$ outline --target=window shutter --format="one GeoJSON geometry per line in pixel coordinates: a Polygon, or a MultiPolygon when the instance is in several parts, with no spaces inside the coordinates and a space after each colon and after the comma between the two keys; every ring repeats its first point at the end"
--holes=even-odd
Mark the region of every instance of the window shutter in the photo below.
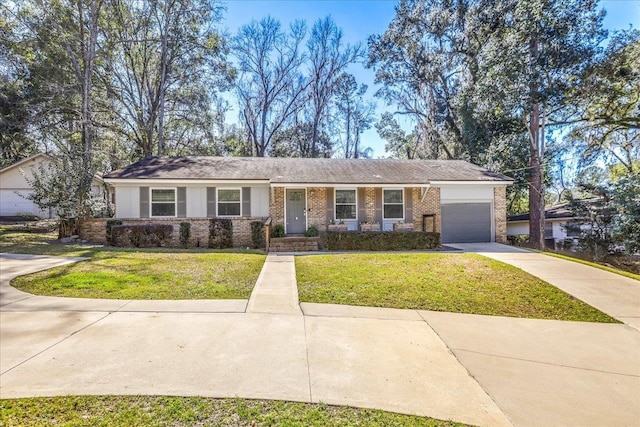
{"type": "Polygon", "coordinates": [[[357,201],[358,209],[357,218],[358,222],[362,222],[366,220],[366,214],[365,197],[366,189],[364,188],[358,188],[357,191],[357,201]]]}
{"type": "Polygon", "coordinates": [[[383,192],[382,188],[375,188],[375,221],[381,224],[382,224],[383,214],[383,192]]]}
{"type": "Polygon", "coordinates": [[[242,203],[242,216],[245,217],[250,217],[251,215],[251,187],[242,187],[241,195],[242,203]]]}
{"type": "Polygon", "coordinates": [[[412,196],[413,192],[413,188],[409,187],[404,188],[404,197],[405,213],[404,218],[405,216],[405,223],[413,223],[413,198],[412,196]]]}
{"type": "Polygon", "coordinates": [[[335,219],[335,212],[334,197],[335,193],[333,187],[327,187],[326,190],[326,198],[327,202],[326,209],[327,223],[330,223],[330,221],[335,219]]]}
{"type": "Polygon", "coordinates": [[[207,187],[207,217],[211,218],[216,216],[216,187],[207,187]]]}
{"type": "Polygon", "coordinates": [[[140,187],[140,218],[148,218],[150,213],[149,196],[149,187],[140,187]]]}
{"type": "Polygon", "coordinates": [[[186,198],[186,187],[177,187],[177,192],[176,196],[177,200],[177,218],[186,218],[187,203],[186,198]]]}

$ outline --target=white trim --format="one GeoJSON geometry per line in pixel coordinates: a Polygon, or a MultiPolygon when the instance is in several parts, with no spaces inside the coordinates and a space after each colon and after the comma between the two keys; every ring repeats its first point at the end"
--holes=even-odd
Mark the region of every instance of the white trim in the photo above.
{"type": "Polygon", "coordinates": [[[404,220],[406,215],[405,208],[405,199],[404,188],[382,188],[382,220],[399,221],[404,220]],[[385,204],[392,205],[399,205],[399,203],[385,203],[384,198],[384,192],[388,190],[396,191],[399,190],[402,192],[402,218],[386,218],[384,210],[385,204]]]}
{"type": "Polygon", "coordinates": [[[287,190],[304,190],[305,193],[304,198],[305,204],[304,208],[305,222],[305,233],[308,228],[307,201],[307,187],[291,187],[284,189],[284,220],[285,236],[287,233],[287,198],[288,200],[287,194],[287,190]]]}
{"type": "Polygon", "coordinates": [[[502,186],[507,186],[513,184],[513,179],[508,181],[430,181],[431,185],[481,185],[502,186]]]}
{"type": "Polygon", "coordinates": [[[42,153],[38,153],[24,159],[18,161],[10,165],[9,165],[2,169],[0,169],[0,174],[1,174],[15,167],[19,167],[21,165],[30,161],[34,160],[39,157],[44,157],[44,158],[49,160],[53,160],[52,157],[46,154],[42,153]]]}
{"type": "Polygon", "coordinates": [[[414,183],[368,183],[354,182],[352,183],[294,183],[290,184],[286,183],[271,183],[272,188],[280,187],[289,188],[305,188],[330,187],[343,189],[364,188],[380,188],[395,187],[402,188],[406,187],[429,188],[431,183],[412,184],[414,183]]]}
{"type": "MultiPolygon", "coordinates": [[[[216,187],[216,217],[225,218],[238,218],[242,217],[242,204],[243,196],[241,187],[216,187]],[[239,202],[240,206],[240,215],[219,215],[218,208],[220,202],[219,195],[219,190],[239,190],[240,194],[239,202]]],[[[221,202],[224,203],[236,203],[234,202],[228,202],[221,202]]]]}
{"type": "MultiPolygon", "coordinates": [[[[357,188],[334,188],[334,221],[358,221],[358,193],[357,188]],[[336,191],[344,191],[346,190],[354,191],[355,195],[355,218],[343,219],[337,219],[337,204],[336,191]]],[[[351,203],[347,204],[342,203],[342,205],[352,205],[351,203]]]]}
{"type": "MultiPolygon", "coordinates": [[[[149,218],[177,218],[177,187],[149,187],[149,218]],[[153,190],[174,190],[174,215],[168,215],[154,216],[152,213],[152,207],[153,203],[152,196],[153,190]]],[[[169,204],[169,202],[155,202],[162,204],[169,204]]]]}

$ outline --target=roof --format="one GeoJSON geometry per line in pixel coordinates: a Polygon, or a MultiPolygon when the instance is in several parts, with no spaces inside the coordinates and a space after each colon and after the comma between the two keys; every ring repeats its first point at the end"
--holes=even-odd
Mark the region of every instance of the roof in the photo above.
{"type": "Polygon", "coordinates": [[[18,161],[2,169],[0,169],[0,174],[5,172],[13,168],[18,167],[27,163],[39,157],[43,157],[46,159],[52,160],[50,159],[52,158],[48,155],[43,153],[38,153],[31,156],[18,161]]]}
{"type": "Polygon", "coordinates": [[[131,179],[194,180],[227,180],[231,181],[254,180],[264,180],[273,183],[351,184],[427,184],[432,181],[466,181],[511,183],[513,179],[465,161],[455,160],[414,160],[380,159],[273,158],[243,157],[165,157],[152,156],[143,159],[126,167],[104,175],[105,180],[131,179]]]}
{"type": "MultiPolygon", "coordinates": [[[[545,220],[577,218],[572,209],[572,206],[570,202],[561,203],[549,206],[545,211],[545,220]]],[[[525,214],[513,215],[507,217],[507,221],[511,222],[520,221],[529,221],[529,213],[523,213],[525,214]]],[[[595,199],[584,199],[584,201],[588,203],[592,203],[595,199]]]]}

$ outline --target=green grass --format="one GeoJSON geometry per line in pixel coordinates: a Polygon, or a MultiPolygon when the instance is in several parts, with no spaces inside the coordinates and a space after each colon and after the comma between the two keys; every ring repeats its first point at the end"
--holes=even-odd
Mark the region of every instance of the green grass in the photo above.
{"type": "Polygon", "coordinates": [[[264,262],[265,255],[256,251],[240,251],[236,250],[214,251],[206,249],[193,249],[189,250],[170,248],[130,249],[101,247],[96,245],[62,244],[55,240],[58,233],[31,233],[0,227],[0,252],[15,253],[86,257],[90,260],[16,278],[11,283],[15,288],[38,295],[91,298],[126,299],[248,299],[264,262]]]}
{"type": "Polygon", "coordinates": [[[344,304],[348,305],[431,310],[464,313],[547,319],[619,323],[614,319],[551,285],[513,266],[475,254],[349,254],[306,256],[295,257],[299,298],[304,302],[344,304]]]}
{"type": "Polygon", "coordinates": [[[640,275],[630,272],[589,261],[578,258],[552,252],[547,252],[543,252],[543,254],[554,257],[575,262],[610,272],[624,276],[633,279],[640,281],[640,275]]]}
{"type": "Polygon", "coordinates": [[[217,399],[197,397],[110,396],[69,396],[63,397],[16,399],[0,400],[0,425],[13,426],[42,426],[46,425],[69,426],[174,426],[197,425],[226,426],[409,426],[452,427],[464,424],[374,410],[289,402],[239,399],[217,399]]]}
{"type": "Polygon", "coordinates": [[[16,230],[5,226],[0,226],[0,252],[43,255],[64,256],[80,256],[89,257],[99,250],[95,245],[65,244],[61,244],[55,240],[57,237],[57,232],[39,233],[35,233],[16,230]]]}
{"type": "Polygon", "coordinates": [[[90,260],[44,271],[16,278],[11,283],[14,287],[33,294],[70,297],[122,299],[248,299],[265,260],[265,255],[246,253],[175,252],[123,251],[110,250],[94,252],[90,260]]]}

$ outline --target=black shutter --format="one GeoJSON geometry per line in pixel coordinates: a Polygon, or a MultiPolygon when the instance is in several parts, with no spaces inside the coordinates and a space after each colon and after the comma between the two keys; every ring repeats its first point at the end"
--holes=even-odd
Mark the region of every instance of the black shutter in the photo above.
{"type": "Polygon", "coordinates": [[[326,202],[327,200],[326,209],[327,223],[330,223],[332,219],[333,220],[335,219],[335,215],[334,196],[334,188],[332,187],[327,187],[326,190],[326,202]]]}
{"type": "Polygon", "coordinates": [[[358,222],[362,222],[366,220],[366,212],[365,199],[366,189],[364,188],[358,188],[357,191],[357,199],[358,209],[357,218],[358,222]]]}
{"type": "Polygon", "coordinates": [[[245,217],[250,217],[251,215],[251,188],[249,187],[242,187],[241,193],[242,193],[241,197],[242,201],[242,216],[245,217]]]}
{"type": "Polygon", "coordinates": [[[412,196],[413,192],[413,188],[409,187],[404,188],[405,216],[404,214],[405,219],[405,223],[413,223],[413,198],[412,196]]]}
{"type": "Polygon", "coordinates": [[[140,211],[140,218],[148,218],[150,213],[149,202],[149,187],[140,187],[140,207],[139,205],[140,211]]]}
{"type": "Polygon", "coordinates": [[[186,218],[187,201],[186,200],[186,187],[177,187],[177,195],[176,193],[177,201],[177,217],[180,218],[186,218]]]}
{"type": "Polygon", "coordinates": [[[216,216],[216,187],[207,187],[207,217],[211,218],[216,216]]]}

